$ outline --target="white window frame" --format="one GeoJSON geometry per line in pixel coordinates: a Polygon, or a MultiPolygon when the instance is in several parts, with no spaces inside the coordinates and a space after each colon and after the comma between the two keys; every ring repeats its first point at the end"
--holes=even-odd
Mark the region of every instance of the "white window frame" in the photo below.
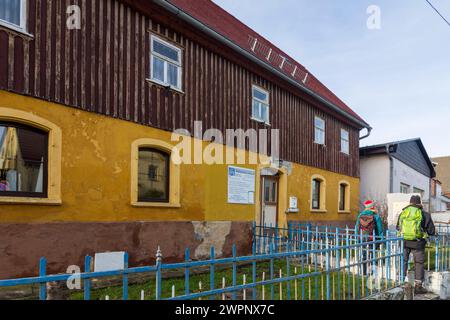
{"type": "Polygon", "coordinates": [[[251,119],[260,122],[270,125],[270,94],[267,90],[260,87],[256,85],[252,85],[252,103],[251,107],[252,109],[251,116],[252,114],[251,119]],[[267,119],[263,119],[257,116],[253,113],[253,109],[254,101],[256,101],[260,103],[260,108],[259,113],[262,114],[261,109],[261,104],[267,106],[267,119]],[[256,90],[266,95],[267,99],[263,100],[259,99],[254,96],[254,91],[256,90]]]}
{"type": "Polygon", "coordinates": [[[351,154],[350,153],[350,134],[348,130],[342,129],[341,130],[341,152],[347,155],[351,154]],[[347,148],[347,150],[344,150],[344,143],[346,144],[347,148]],[[344,132],[347,136],[347,139],[344,138],[344,132]]]}
{"type": "Polygon", "coordinates": [[[322,118],[318,116],[315,116],[314,119],[314,142],[317,144],[321,145],[325,145],[326,139],[326,124],[325,119],[322,118]],[[316,132],[318,130],[323,131],[323,141],[317,141],[316,132]],[[316,124],[316,121],[319,120],[323,122],[323,128],[319,128],[316,124]]]}
{"type": "Polygon", "coordinates": [[[151,41],[150,46],[151,50],[150,65],[150,79],[151,81],[166,87],[170,87],[170,88],[178,91],[182,91],[182,77],[183,73],[182,54],[182,49],[154,35],[151,35],[151,41]],[[168,47],[177,51],[179,55],[179,61],[175,61],[154,51],[154,43],[155,41],[159,42],[168,47]],[[164,61],[164,76],[165,80],[163,81],[155,78],[153,74],[153,64],[155,56],[160,59],[164,61]],[[178,66],[178,82],[177,86],[172,85],[167,82],[168,72],[168,63],[178,66]]]}
{"type": "Polygon", "coordinates": [[[411,192],[411,186],[405,183],[400,183],[400,193],[405,194],[410,194],[411,192]],[[402,192],[404,191],[403,189],[404,187],[406,191],[407,188],[408,192],[404,193],[406,192],[402,192]]]}
{"type": "Polygon", "coordinates": [[[0,19],[0,25],[13,30],[23,33],[27,33],[27,10],[28,12],[27,0],[21,0],[20,5],[20,25],[17,25],[8,21],[0,19]]]}

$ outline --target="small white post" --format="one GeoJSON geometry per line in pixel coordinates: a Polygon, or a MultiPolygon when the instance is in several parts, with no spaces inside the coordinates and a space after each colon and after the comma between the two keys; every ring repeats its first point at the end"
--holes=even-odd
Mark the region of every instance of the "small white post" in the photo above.
{"type": "Polygon", "coordinates": [[[172,298],[175,298],[176,294],[175,285],[173,285],[172,288],[172,298]]]}
{"type": "MultiPolygon", "coordinates": [[[[265,298],[265,287],[263,284],[262,289],[262,299],[264,302],[265,298]]],[[[262,280],[264,283],[265,279],[265,272],[263,272],[262,276],[262,280]]]]}
{"type": "MultiPolygon", "coordinates": [[[[295,300],[298,300],[298,288],[297,277],[295,280],[295,300]]],[[[297,267],[296,266],[294,271],[296,276],[297,274],[297,267]]]]}
{"type": "Polygon", "coordinates": [[[108,295],[106,295],[105,298],[106,301],[109,301],[110,299],[108,295]]]}
{"type": "Polygon", "coordinates": [[[141,290],[141,301],[144,301],[145,299],[145,291],[143,290],[141,290]]]}
{"type": "MultiPolygon", "coordinates": [[[[201,294],[202,290],[202,282],[200,281],[198,285],[199,285],[199,291],[201,294]]],[[[201,296],[199,299],[200,300],[202,300],[201,296]]]]}
{"type": "MultiPolygon", "coordinates": [[[[225,289],[226,287],[226,281],[225,277],[223,277],[222,282],[222,289],[225,289]]],[[[226,300],[225,293],[222,293],[222,300],[226,300]]]]}
{"type": "MultiPolygon", "coordinates": [[[[246,289],[244,289],[243,292],[243,300],[246,301],[246,289]]],[[[246,276],[244,273],[243,278],[243,284],[245,287],[246,283],[246,276]]]]}

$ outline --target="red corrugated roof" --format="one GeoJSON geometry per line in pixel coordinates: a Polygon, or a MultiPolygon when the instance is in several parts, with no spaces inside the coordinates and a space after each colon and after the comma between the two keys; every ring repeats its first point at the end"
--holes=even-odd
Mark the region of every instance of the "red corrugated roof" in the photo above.
{"type": "MultiPolygon", "coordinates": [[[[364,122],[366,122],[348,106],[315,77],[303,66],[263,37],[219,6],[210,0],[167,0],[172,4],[223,36],[234,42],[236,44],[259,58],[267,58],[262,53],[263,49],[258,52],[252,51],[252,39],[258,39],[258,46],[265,48],[271,48],[273,53],[272,57],[279,56],[287,58],[292,67],[293,72],[297,66],[297,77],[295,77],[297,81],[351,115],[364,122]],[[305,84],[299,79],[303,79],[307,72],[308,76],[305,84]]],[[[268,63],[275,67],[280,68],[280,60],[272,59],[268,63]]],[[[283,70],[286,74],[291,76],[291,70],[283,70]]]]}

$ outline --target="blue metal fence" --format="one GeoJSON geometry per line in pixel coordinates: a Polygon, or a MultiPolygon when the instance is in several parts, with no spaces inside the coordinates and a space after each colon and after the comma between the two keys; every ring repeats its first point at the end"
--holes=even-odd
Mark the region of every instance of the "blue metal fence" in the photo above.
{"type": "MultiPolygon", "coordinates": [[[[190,249],[186,249],[184,262],[167,264],[163,262],[162,252],[158,249],[156,257],[156,265],[129,269],[128,262],[128,254],[124,256],[125,269],[105,272],[91,272],[91,257],[86,257],[84,273],[77,275],[83,282],[84,300],[90,300],[95,292],[91,285],[92,280],[115,276],[122,277],[122,290],[121,299],[125,300],[129,299],[129,291],[136,289],[129,285],[129,277],[135,274],[149,275],[147,294],[147,298],[175,300],[208,299],[225,300],[337,300],[362,299],[384,290],[399,286],[403,281],[403,242],[401,238],[392,237],[368,239],[354,233],[347,229],[344,233],[339,229],[331,230],[305,227],[308,232],[293,228],[283,236],[283,230],[265,230],[259,237],[256,224],[252,254],[247,256],[238,256],[234,245],[231,257],[217,258],[213,247],[208,260],[192,261],[190,249]],[[177,281],[167,275],[172,271],[184,271],[177,281]],[[202,273],[192,274],[201,267],[202,273]]],[[[40,285],[39,299],[46,300],[46,284],[50,282],[65,282],[74,278],[74,274],[46,275],[46,259],[42,257],[39,267],[39,277],[7,280],[0,280],[0,287],[9,287],[21,285],[40,285]]]]}

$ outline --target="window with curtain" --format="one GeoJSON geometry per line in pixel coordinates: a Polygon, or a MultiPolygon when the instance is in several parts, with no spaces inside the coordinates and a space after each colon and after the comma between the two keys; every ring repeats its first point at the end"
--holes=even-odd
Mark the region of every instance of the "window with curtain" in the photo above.
{"type": "Polygon", "coordinates": [[[151,80],[166,86],[180,90],[181,90],[182,86],[181,76],[182,72],[181,55],[181,49],[157,37],[153,36],[151,38],[152,49],[151,58],[151,80]]]}
{"type": "Polygon", "coordinates": [[[320,210],[321,208],[321,187],[322,181],[318,179],[313,179],[312,186],[312,209],[316,210],[320,210]]]}
{"type": "Polygon", "coordinates": [[[269,116],[269,92],[260,88],[256,86],[253,86],[252,91],[252,119],[268,124],[270,123],[269,116]]]}
{"type": "Polygon", "coordinates": [[[342,211],[346,211],[348,210],[347,197],[347,193],[348,187],[346,184],[342,183],[343,184],[340,184],[339,203],[339,210],[342,211]]]}
{"type": "Polygon", "coordinates": [[[141,148],[139,151],[138,176],[138,202],[169,202],[169,181],[170,155],[164,152],[155,149],[147,148],[141,148]]]}
{"type": "Polygon", "coordinates": [[[0,196],[35,197],[47,197],[48,155],[48,133],[37,129],[16,123],[0,122],[0,196]]]}
{"type": "Polygon", "coordinates": [[[315,128],[315,143],[323,145],[325,145],[325,134],[326,130],[325,125],[325,120],[319,117],[315,117],[315,124],[314,122],[315,128]]]}
{"type": "Polygon", "coordinates": [[[347,130],[341,129],[341,152],[347,154],[351,153],[350,152],[350,142],[349,133],[347,130]]]}
{"type": "Polygon", "coordinates": [[[24,12],[26,4],[26,0],[0,0],[0,23],[16,27],[21,29],[25,29],[25,25],[24,12]]]}

